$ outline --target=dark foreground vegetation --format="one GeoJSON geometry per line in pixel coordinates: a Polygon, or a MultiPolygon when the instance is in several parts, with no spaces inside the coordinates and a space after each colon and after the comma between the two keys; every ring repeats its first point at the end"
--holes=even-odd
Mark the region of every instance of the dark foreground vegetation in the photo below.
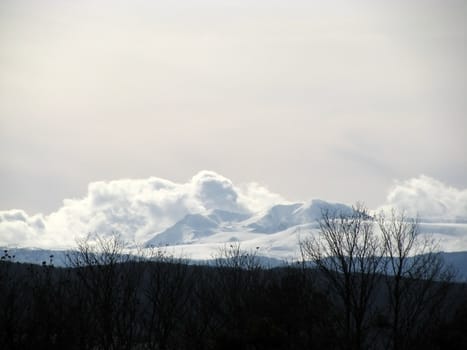
{"type": "Polygon", "coordinates": [[[94,244],[89,241],[80,242],[77,252],[69,254],[66,268],[54,267],[52,259],[42,266],[9,262],[8,251],[0,263],[0,349],[355,349],[444,349],[467,348],[467,294],[463,284],[451,282],[452,275],[426,243],[420,246],[416,239],[416,224],[397,217],[381,222],[385,239],[380,241],[374,236],[366,213],[360,211],[352,218],[324,216],[319,237],[302,241],[303,260],[314,261],[313,268],[303,262],[287,267],[268,269],[261,267],[256,252],[243,251],[238,244],[228,245],[221,250],[214,266],[194,266],[156,249],[150,256],[138,259],[123,254],[123,244],[116,238],[100,239],[94,244]],[[416,248],[426,253],[415,260],[405,253],[416,248]]]}

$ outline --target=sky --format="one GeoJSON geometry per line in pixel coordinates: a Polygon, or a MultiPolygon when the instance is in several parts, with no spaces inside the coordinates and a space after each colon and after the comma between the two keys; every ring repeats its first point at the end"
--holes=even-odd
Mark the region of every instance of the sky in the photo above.
{"type": "Polygon", "coordinates": [[[467,2],[459,0],[417,1],[276,1],[272,0],[208,1],[152,1],[146,0],[98,1],[4,0],[0,2],[0,210],[22,209],[30,215],[47,215],[68,207],[72,200],[90,198],[94,184],[129,178],[149,182],[152,176],[182,185],[193,183],[202,170],[212,170],[230,182],[251,189],[267,203],[279,200],[300,201],[316,198],[347,203],[362,201],[372,208],[389,203],[406,203],[421,188],[432,191],[425,198],[436,198],[441,187],[453,206],[459,198],[466,204],[467,175],[466,98],[467,2]]]}

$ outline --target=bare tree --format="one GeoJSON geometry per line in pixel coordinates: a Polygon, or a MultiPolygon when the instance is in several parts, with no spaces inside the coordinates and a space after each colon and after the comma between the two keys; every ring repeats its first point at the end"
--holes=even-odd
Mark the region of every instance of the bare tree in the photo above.
{"type": "Polygon", "coordinates": [[[365,347],[367,332],[370,322],[369,314],[372,310],[372,305],[375,298],[375,292],[382,269],[382,258],[384,251],[379,243],[378,238],[374,230],[374,221],[364,206],[359,204],[354,209],[351,215],[340,213],[323,212],[319,225],[318,235],[301,240],[300,247],[303,259],[307,261],[312,261],[321,272],[339,299],[343,308],[344,322],[342,326],[344,339],[342,344],[349,349],[360,349],[365,347]]]}
{"type": "Polygon", "coordinates": [[[388,218],[383,212],[378,215],[378,222],[386,255],[386,282],[388,294],[388,314],[391,333],[389,345],[393,350],[407,349],[412,348],[414,339],[420,338],[420,332],[429,330],[428,325],[433,325],[435,317],[441,311],[443,302],[447,295],[447,289],[454,276],[452,269],[445,265],[437,249],[436,243],[428,236],[419,234],[419,225],[417,219],[409,218],[402,212],[392,211],[388,218]]]}
{"type": "MultiPolygon", "coordinates": [[[[232,242],[221,247],[215,257],[215,263],[216,267],[215,274],[216,279],[212,287],[212,300],[215,300],[214,308],[217,321],[217,326],[220,331],[219,346],[221,348],[232,342],[236,337],[238,342],[241,334],[245,334],[248,327],[248,321],[250,317],[251,307],[255,294],[261,284],[262,270],[258,255],[259,247],[252,250],[246,250],[242,248],[240,242],[232,242]]],[[[239,347],[244,347],[247,345],[240,342],[239,347]]]]}
{"type": "Polygon", "coordinates": [[[257,247],[253,250],[244,250],[241,246],[241,242],[232,242],[232,243],[223,245],[218,251],[217,255],[215,257],[215,262],[216,266],[222,269],[237,269],[237,268],[249,271],[259,270],[261,266],[258,255],[259,247],[257,247]]]}
{"type": "Polygon", "coordinates": [[[83,306],[91,316],[88,322],[99,346],[105,349],[130,349],[137,336],[137,326],[136,321],[138,309],[138,290],[142,276],[142,269],[135,257],[125,253],[125,243],[118,234],[106,237],[95,235],[86,238],[78,242],[78,250],[70,253],[67,258],[67,265],[76,269],[77,281],[76,290],[81,290],[84,294],[83,306]]]}
{"type": "Polygon", "coordinates": [[[180,339],[177,339],[175,335],[181,333],[183,328],[186,314],[190,311],[190,300],[195,281],[193,277],[192,270],[185,259],[167,254],[166,251],[160,248],[152,249],[149,259],[149,265],[147,269],[147,280],[145,284],[144,290],[146,310],[143,324],[146,334],[146,347],[150,349],[168,349],[179,348],[180,339]]]}
{"type": "Polygon", "coordinates": [[[24,276],[14,269],[14,256],[10,255],[9,250],[4,250],[0,260],[0,348],[9,349],[21,348],[21,339],[25,330],[23,320],[27,310],[24,304],[23,300],[27,300],[26,289],[27,285],[24,276]]]}

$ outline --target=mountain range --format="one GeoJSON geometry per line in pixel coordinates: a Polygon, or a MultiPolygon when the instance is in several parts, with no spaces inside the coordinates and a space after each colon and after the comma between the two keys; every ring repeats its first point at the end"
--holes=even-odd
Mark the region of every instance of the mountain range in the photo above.
{"type": "MultiPolygon", "coordinates": [[[[74,198],[64,199],[62,205],[52,212],[31,214],[21,209],[0,210],[0,245],[16,256],[16,261],[47,261],[50,254],[55,256],[54,264],[59,264],[64,252],[75,249],[78,241],[88,237],[92,240],[94,235],[105,237],[117,234],[126,245],[125,249],[134,254],[141,250],[163,249],[165,253],[196,261],[207,261],[217,257],[222,249],[238,241],[243,250],[253,251],[269,264],[275,264],[283,261],[292,262],[300,259],[299,243],[301,239],[317,233],[319,229],[318,221],[323,212],[345,214],[353,213],[349,205],[316,199],[305,202],[291,202],[257,183],[234,184],[231,180],[213,171],[202,170],[185,182],[176,182],[156,177],[90,182],[86,193],[74,198]]],[[[466,256],[467,248],[467,190],[453,188],[439,181],[422,175],[396,184],[388,193],[387,200],[374,210],[404,210],[410,216],[419,216],[419,232],[439,242],[439,250],[450,253],[459,252],[454,260],[458,266],[467,266],[466,256]]]]}
{"type": "MultiPolygon", "coordinates": [[[[340,203],[334,203],[316,199],[304,203],[298,203],[278,204],[257,213],[239,212],[220,209],[214,209],[205,214],[195,213],[190,213],[163,230],[153,233],[147,241],[127,245],[130,252],[137,246],[146,248],[158,247],[172,254],[196,261],[205,261],[215,258],[223,247],[234,242],[240,242],[242,249],[257,251],[269,265],[276,265],[283,261],[293,262],[299,259],[298,243],[300,239],[308,235],[316,233],[319,227],[318,221],[324,212],[348,215],[354,211],[351,207],[340,203]]],[[[467,223],[447,221],[438,223],[432,222],[420,222],[419,226],[421,234],[429,234],[435,239],[439,241],[440,249],[451,252],[443,253],[447,262],[451,263],[459,272],[459,278],[467,278],[467,251],[461,251],[467,238],[467,223]],[[451,249],[457,247],[461,249],[451,249]]],[[[16,261],[40,263],[49,260],[50,255],[54,255],[56,265],[64,264],[64,250],[50,250],[36,249],[29,247],[15,248],[9,247],[11,254],[16,254],[16,261]]]]}

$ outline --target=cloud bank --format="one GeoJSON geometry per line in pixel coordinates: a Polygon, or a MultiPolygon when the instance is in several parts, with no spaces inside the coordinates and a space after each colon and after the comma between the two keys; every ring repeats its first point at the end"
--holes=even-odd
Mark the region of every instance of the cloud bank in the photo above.
{"type": "Polygon", "coordinates": [[[95,232],[102,234],[120,233],[127,241],[142,242],[177,222],[186,215],[195,213],[206,214],[215,209],[241,213],[254,213],[284,201],[282,197],[255,183],[236,186],[228,179],[214,172],[202,170],[186,183],[177,183],[154,177],[143,179],[126,179],[107,182],[94,182],[89,184],[87,193],[83,198],[73,199],[64,199],[62,207],[49,215],[28,216],[23,210],[0,211],[0,245],[11,245],[48,248],[53,247],[70,247],[75,245],[76,239],[95,232]]]}
{"type": "Polygon", "coordinates": [[[404,181],[396,182],[392,189],[388,193],[386,204],[381,209],[395,208],[405,210],[408,215],[413,216],[419,216],[422,220],[437,221],[447,221],[445,220],[463,221],[467,221],[467,189],[458,189],[447,185],[437,180],[422,174],[421,176],[404,181]]]}
{"type": "MultiPolygon", "coordinates": [[[[143,243],[181,220],[188,214],[199,214],[206,215],[215,209],[244,214],[257,214],[277,204],[291,204],[279,195],[256,183],[237,185],[227,178],[212,171],[201,171],[185,183],[178,183],[155,177],[143,179],[125,179],[106,182],[102,181],[90,183],[84,198],[64,199],[62,207],[48,215],[41,214],[29,215],[23,210],[17,209],[0,211],[0,246],[64,249],[74,247],[77,239],[84,237],[89,233],[110,234],[119,233],[126,242],[143,243]]],[[[441,223],[447,221],[467,222],[467,189],[457,189],[424,175],[404,181],[396,182],[388,194],[386,204],[379,209],[396,208],[406,210],[407,214],[413,216],[418,215],[424,222],[441,223]]],[[[426,226],[423,230],[464,239],[464,228],[457,235],[450,226],[437,227],[426,226]]]]}

